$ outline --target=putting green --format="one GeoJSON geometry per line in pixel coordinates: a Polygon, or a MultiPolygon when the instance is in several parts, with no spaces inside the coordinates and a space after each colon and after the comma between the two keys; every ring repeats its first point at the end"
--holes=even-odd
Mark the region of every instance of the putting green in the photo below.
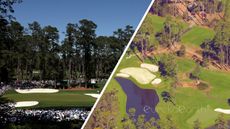
{"type": "Polygon", "coordinates": [[[194,115],[190,118],[187,120],[187,123],[191,125],[191,127],[194,123],[194,121],[198,120],[202,123],[205,123],[201,125],[205,126],[204,127],[209,125],[213,123],[212,121],[213,121],[218,117],[219,113],[215,112],[213,108],[209,106],[205,107],[198,109],[194,115]]]}
{"type": "Polygon", "coordinates": [[[5,97],[16,102],[21,101],[38,101],[39,103],[38,105],[31,107],[27,107],[30,108],[62,108],[81,107],[88,107],[93,106],[93,105],[96,100],[97,99],[90,96],[85,95],[85,94],[94,93],[95,95],[96,91],[95,90],[89,91],[76,91],[72,90],[68,91],[64,90],[60,90],[58,93],[46,94],[39,93],[27,94],[21,94],[14,91],[9,91],[2,97],[5,97]]]}

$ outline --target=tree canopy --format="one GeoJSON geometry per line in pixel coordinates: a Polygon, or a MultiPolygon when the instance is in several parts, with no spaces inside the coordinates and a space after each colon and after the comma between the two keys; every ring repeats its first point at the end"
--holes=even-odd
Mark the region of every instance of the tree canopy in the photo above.
{"type": "Polygon", "coordinates": [[[97,79],[107,79],[134,31],[132,27],[128,25],[124,29],[120,28],[114,31],[114,35],[108,36],[97,36],[96,33],[97,25],[92,21],[87,19],[83,19],[76,23],[68,23],[66,26],[65,36],[63,40],[60,40],[59,31],[57,27],[51,25],[43,26],[37,21],[28,24],[28,26],[23,26],[14,19],[10,19],[11,15],[14,11],[12,7],[14,3],[22,2],[19,0],[10,1],[6,0],[1,0],[0,7],[1,14],[0,19],[0,82],[4,82],[8,83],[15,80],[55,80],[59,81],[64,80],[68,80],[68,85],[70,86],[72,80],[76,80],[85,84],[85,86],[90,86],[90,79],[94,78],[97,79]]]}

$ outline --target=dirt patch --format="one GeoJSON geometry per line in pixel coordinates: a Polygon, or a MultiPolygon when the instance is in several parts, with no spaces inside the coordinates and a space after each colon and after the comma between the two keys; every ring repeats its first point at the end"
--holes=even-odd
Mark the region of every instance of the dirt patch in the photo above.
{"type": "Polygon", "coordinates": [[[197,87],[196,83],[192,81],[193,82],[189,82],[183,81],[179,83],[181,87],[186,87],[197,88],[197,87]]]}
{"type": "Polygon", "coordinates": [[[204,90],[204,91],[208,89],[209,87],[209,85],[207,83],[201,82],[197,85],[197,88],[200,90],[204,90]]]}
{"type": "Polygon", "coordinates": [[[178,79],[179,77],[181,81],[186,80],[188,79],[189,75],[189,73],[178,73],[178,79]]]}
{"type": "Polygon", "coordinates": [[[211,87],[207,82],[201,81],[197,82],[199,81],[183,81],[179,82],[179,85],[182,87],[188,88],[192,88],[205,92],[208,96],[211,89],[211,87]]]}

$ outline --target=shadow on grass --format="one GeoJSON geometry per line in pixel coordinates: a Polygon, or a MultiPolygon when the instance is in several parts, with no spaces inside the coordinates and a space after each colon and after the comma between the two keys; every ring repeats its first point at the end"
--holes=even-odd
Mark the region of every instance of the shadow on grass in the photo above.
{"type": "Polygon", "coordinates": [[[13,101],[5,97],[0,96],[0,104],[5,104],[6,103],[13,102],[13,101]]]}

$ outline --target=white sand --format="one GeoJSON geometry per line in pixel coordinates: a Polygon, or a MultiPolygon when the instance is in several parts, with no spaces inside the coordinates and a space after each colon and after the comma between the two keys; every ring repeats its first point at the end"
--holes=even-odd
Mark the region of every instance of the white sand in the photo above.
{"type": "Polygon", "coordinates": [[[39,102],[35,101],[21,101],[19,102],[15,102],[17,103],[13,106],[18,107],[28,107],[37,105],[39,102]]]}
{"type": "Polygon", "coordinates": [[[214,111],[226,114],[230,114],[230,109],[228,109],[216,108],[214,111]]]}
{"type": "Polygon", "coordinates": [[[159,67],[156,65],[144,63],[142,63],[140,67],[143,68],[147,69],[152,72],[158,72],[159,71],[159,67]]]}
{"type": "Polygon", "coordinates": [[[56,93],[60,91],[56,89],[49,89],[41,88],[37,88],[35,89],[16,89],[15,91],[22,94],[33,93],[56,93]]]}
{"type": "Polygon", "coordinates": [[[95,98],[99,98],[100,94],[86,93],[88,94],[84,94],[95,98]]]}
{"type": "Polygon", "coordinates": [[[128,67],[130,68],[125,68],[119,71],[122,73],[128,74],[129,75],[135,79],[135,81],[136,79],[138,83],[143,84],[149,84],[156,76],[153,74],[148,70],[143,68],[133,67],[128,67]]]}
{"type": "Polygon", "coordinates": [[[157,78],[155,79],[150,83],[153,85],[157,85],[161,83],[163,81],[161,79],[157,78]]]}
{"type": "Polygon", "coordinates": [[[130,75],[123,73],[117,73],[116,76],[118,77],[129,78],[130,76],[130,75]]]}

